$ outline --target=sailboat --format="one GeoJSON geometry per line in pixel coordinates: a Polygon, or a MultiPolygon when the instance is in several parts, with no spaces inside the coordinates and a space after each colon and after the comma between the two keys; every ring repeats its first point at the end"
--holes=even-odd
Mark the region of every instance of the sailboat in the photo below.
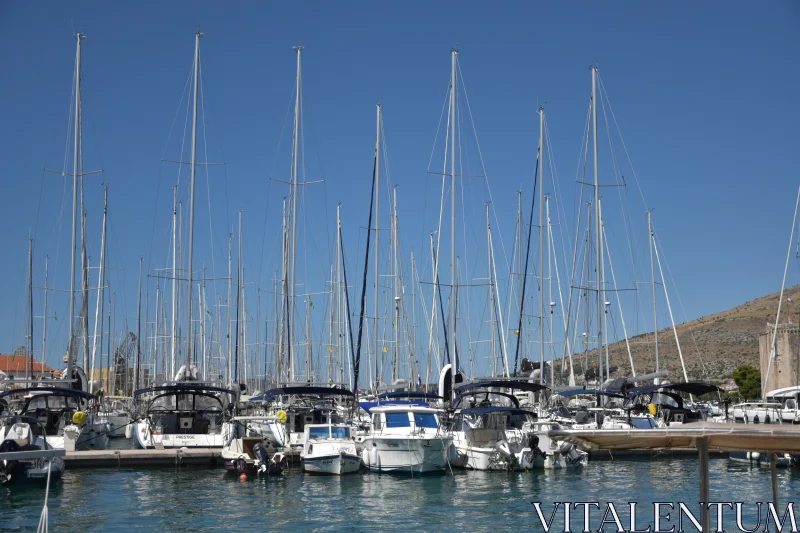
{"type": "MultiPolygon", "coordinates": [[[[186,359],[175,375],[173,381],[160,385],[134,390],[134,401],[136,405],[136,420],[133,427],[134,439],[140,448],[173,448],[188,447],[221,448],[236,436],[236,432],[242,430],[241,426],[230,421],[238,401],[239,391],[212,383],[201,381],[192,358],[193,335],[189,334],[187,338],[186,359]]],[[[200,40],[203,34],[198,31],[195,36],[193,83],[193,101],[191,147],[188,261],[188,282],[187,323],[191,332],[192,321],[194,206],[197,131],[200,40]]]]}
{"type": "MultiPolygon", "coordinates": [[[[67,367],[60,379],[37,379],[13,380],[28,386],[5,391],[0,399],[19,405],[15,415],[34,418],[38,421],[32,428],[39,431],[48,445],[54,448],[70,450],[101,450],[107,447],[111,427],[97,416],[98,399],[89,392],[89,384],[83,369],[75,363],[77,338],[75,331],[75,289],[77,229],[79,181],[84,174],[81,164],[81,128],[82,124],[81,103],[81,42],[85,35],[78,33],[76,39],[73,168],[73,202],[71,244],[71,270],[69,300],[69,344],[66,356],[67,367]],[[10,402],[13,397],[18,402],[10,402]]],[[[84,337],[84,350],[88,350],[87,337],[87,319],[86,315],[88,287],[85,283],[88,267],[84,258],[83,265],[83,285],[84,303],[81,315],[84,337]]],[[[83,254],[85,258],[85,230],[83,236],[83,254]]],[[[29,350],[32,356],[32,335],[29,350]]],[[[32,332],[32,312],[29,317],[32,332]]]]}

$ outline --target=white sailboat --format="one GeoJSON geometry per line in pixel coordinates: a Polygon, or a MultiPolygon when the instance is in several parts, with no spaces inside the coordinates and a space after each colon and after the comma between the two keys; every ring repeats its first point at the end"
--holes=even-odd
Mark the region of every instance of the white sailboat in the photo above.
{"type": "Polygon", "coordinates": [[[190,169],[189,228],[187,278],[187,322],[190,333],[187,337],[185,364],[178,370],[172,382],[159,386],[139,389],[134,392],[134,400],[137,405],[137,417],[133,430],[135,441],[142,448],[162,447],[166,448],[201,447],[222,448],[235,433],[235,425],[229,420],[238,400],[239,392],[216,384],[200,381],[193,357],[192,315],[193,311],[193,286],[194,200],[195,192],[200,44],[201,32],[196,32],[195,39],[193,78],[193,98],[190,169]]]}

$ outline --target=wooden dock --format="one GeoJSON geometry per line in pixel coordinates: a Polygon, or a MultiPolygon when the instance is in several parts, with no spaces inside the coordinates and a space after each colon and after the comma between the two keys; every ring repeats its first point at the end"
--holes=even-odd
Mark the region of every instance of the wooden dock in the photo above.
{"type": "Polygon", "coordinates": [[[187,448],[183,449],[116,449],[66,452],[64,460],[68,468],[99,468],[142,467],[200,466],[221,466],[221,450],[210,448],[187,448]]]}

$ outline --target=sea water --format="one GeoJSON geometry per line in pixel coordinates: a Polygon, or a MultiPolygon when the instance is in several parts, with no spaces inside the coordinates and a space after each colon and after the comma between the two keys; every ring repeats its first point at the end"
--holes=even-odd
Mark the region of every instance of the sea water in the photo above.
{"type": "MultiPolygon", "coordinates": [[[[62,480],[51,485],[49,504],[50,531],[73,532],[98,531],[167,531],[195,533],[213,531],[408,531],[445,533],[457,531],[544,531],[532,502],[540,502],[548,520],[555,502],[598,502],[603,510],[608,502],[614,502],[627,529],[629,502],[640,502],[637,521],[643,530],[653,522],[651,501],[685,502],[698,514],[699,484],[697,459],[664,455],[646,458],[592,461],[578,470],[523,472],[519,473],[459,471],[439,476],[418,477],[361,473],[339,477],[303,475],[298,466],[281,476],[240,481],[237,475],[209,467],[180,467],[156,469],[67,469],[62,480]]],[[[711,502],[745,502],[746,526],[755,526],[755,502],[771,501],[770,470],[719,459],[710,460],[711,502]]],[[[0,532],[36,531],[44,499],[42,486],[0,486],[0,532]]],[[[779,503],[784,507],[800,493],[800,471],[783,468],[778,471],[779,503]]],[[[572,531],[583,530],[582,512],[572,509],[572,531]]],[[[725,530],[735,532],[735,513],[726,511],[725,530]]],[[[563,515],[558,512],[553,530],[563,530],[563,515]]],[[[595,531],[602,517],[595,512],[590,520],[595,531]]],[[[674,512],[665,529],[678,523],[674,512]]],[[[684,530],[697,531],[686,520],[684,530]]],[[[616,531],[615,526],[606,524],[605,531],[616,531]]]]}

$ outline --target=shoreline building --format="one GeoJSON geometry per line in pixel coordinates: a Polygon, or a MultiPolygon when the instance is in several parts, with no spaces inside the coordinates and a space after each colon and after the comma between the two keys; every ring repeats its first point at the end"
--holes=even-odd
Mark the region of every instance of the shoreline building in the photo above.
{"type": "Polygon", "coordinates": [[[779,324],[776,331],[775,324],[767,323],[766,332],[759,336],[759,354],[762,391],[765,393],[777,389],[800,385],[800,324],[789,322],[779,324]],[[772,350],[773,337],[777,330],[775,357],[770,367],[769,362],[772,350]],[[770,375],[767,377],[768,367],[770,375]]]}

